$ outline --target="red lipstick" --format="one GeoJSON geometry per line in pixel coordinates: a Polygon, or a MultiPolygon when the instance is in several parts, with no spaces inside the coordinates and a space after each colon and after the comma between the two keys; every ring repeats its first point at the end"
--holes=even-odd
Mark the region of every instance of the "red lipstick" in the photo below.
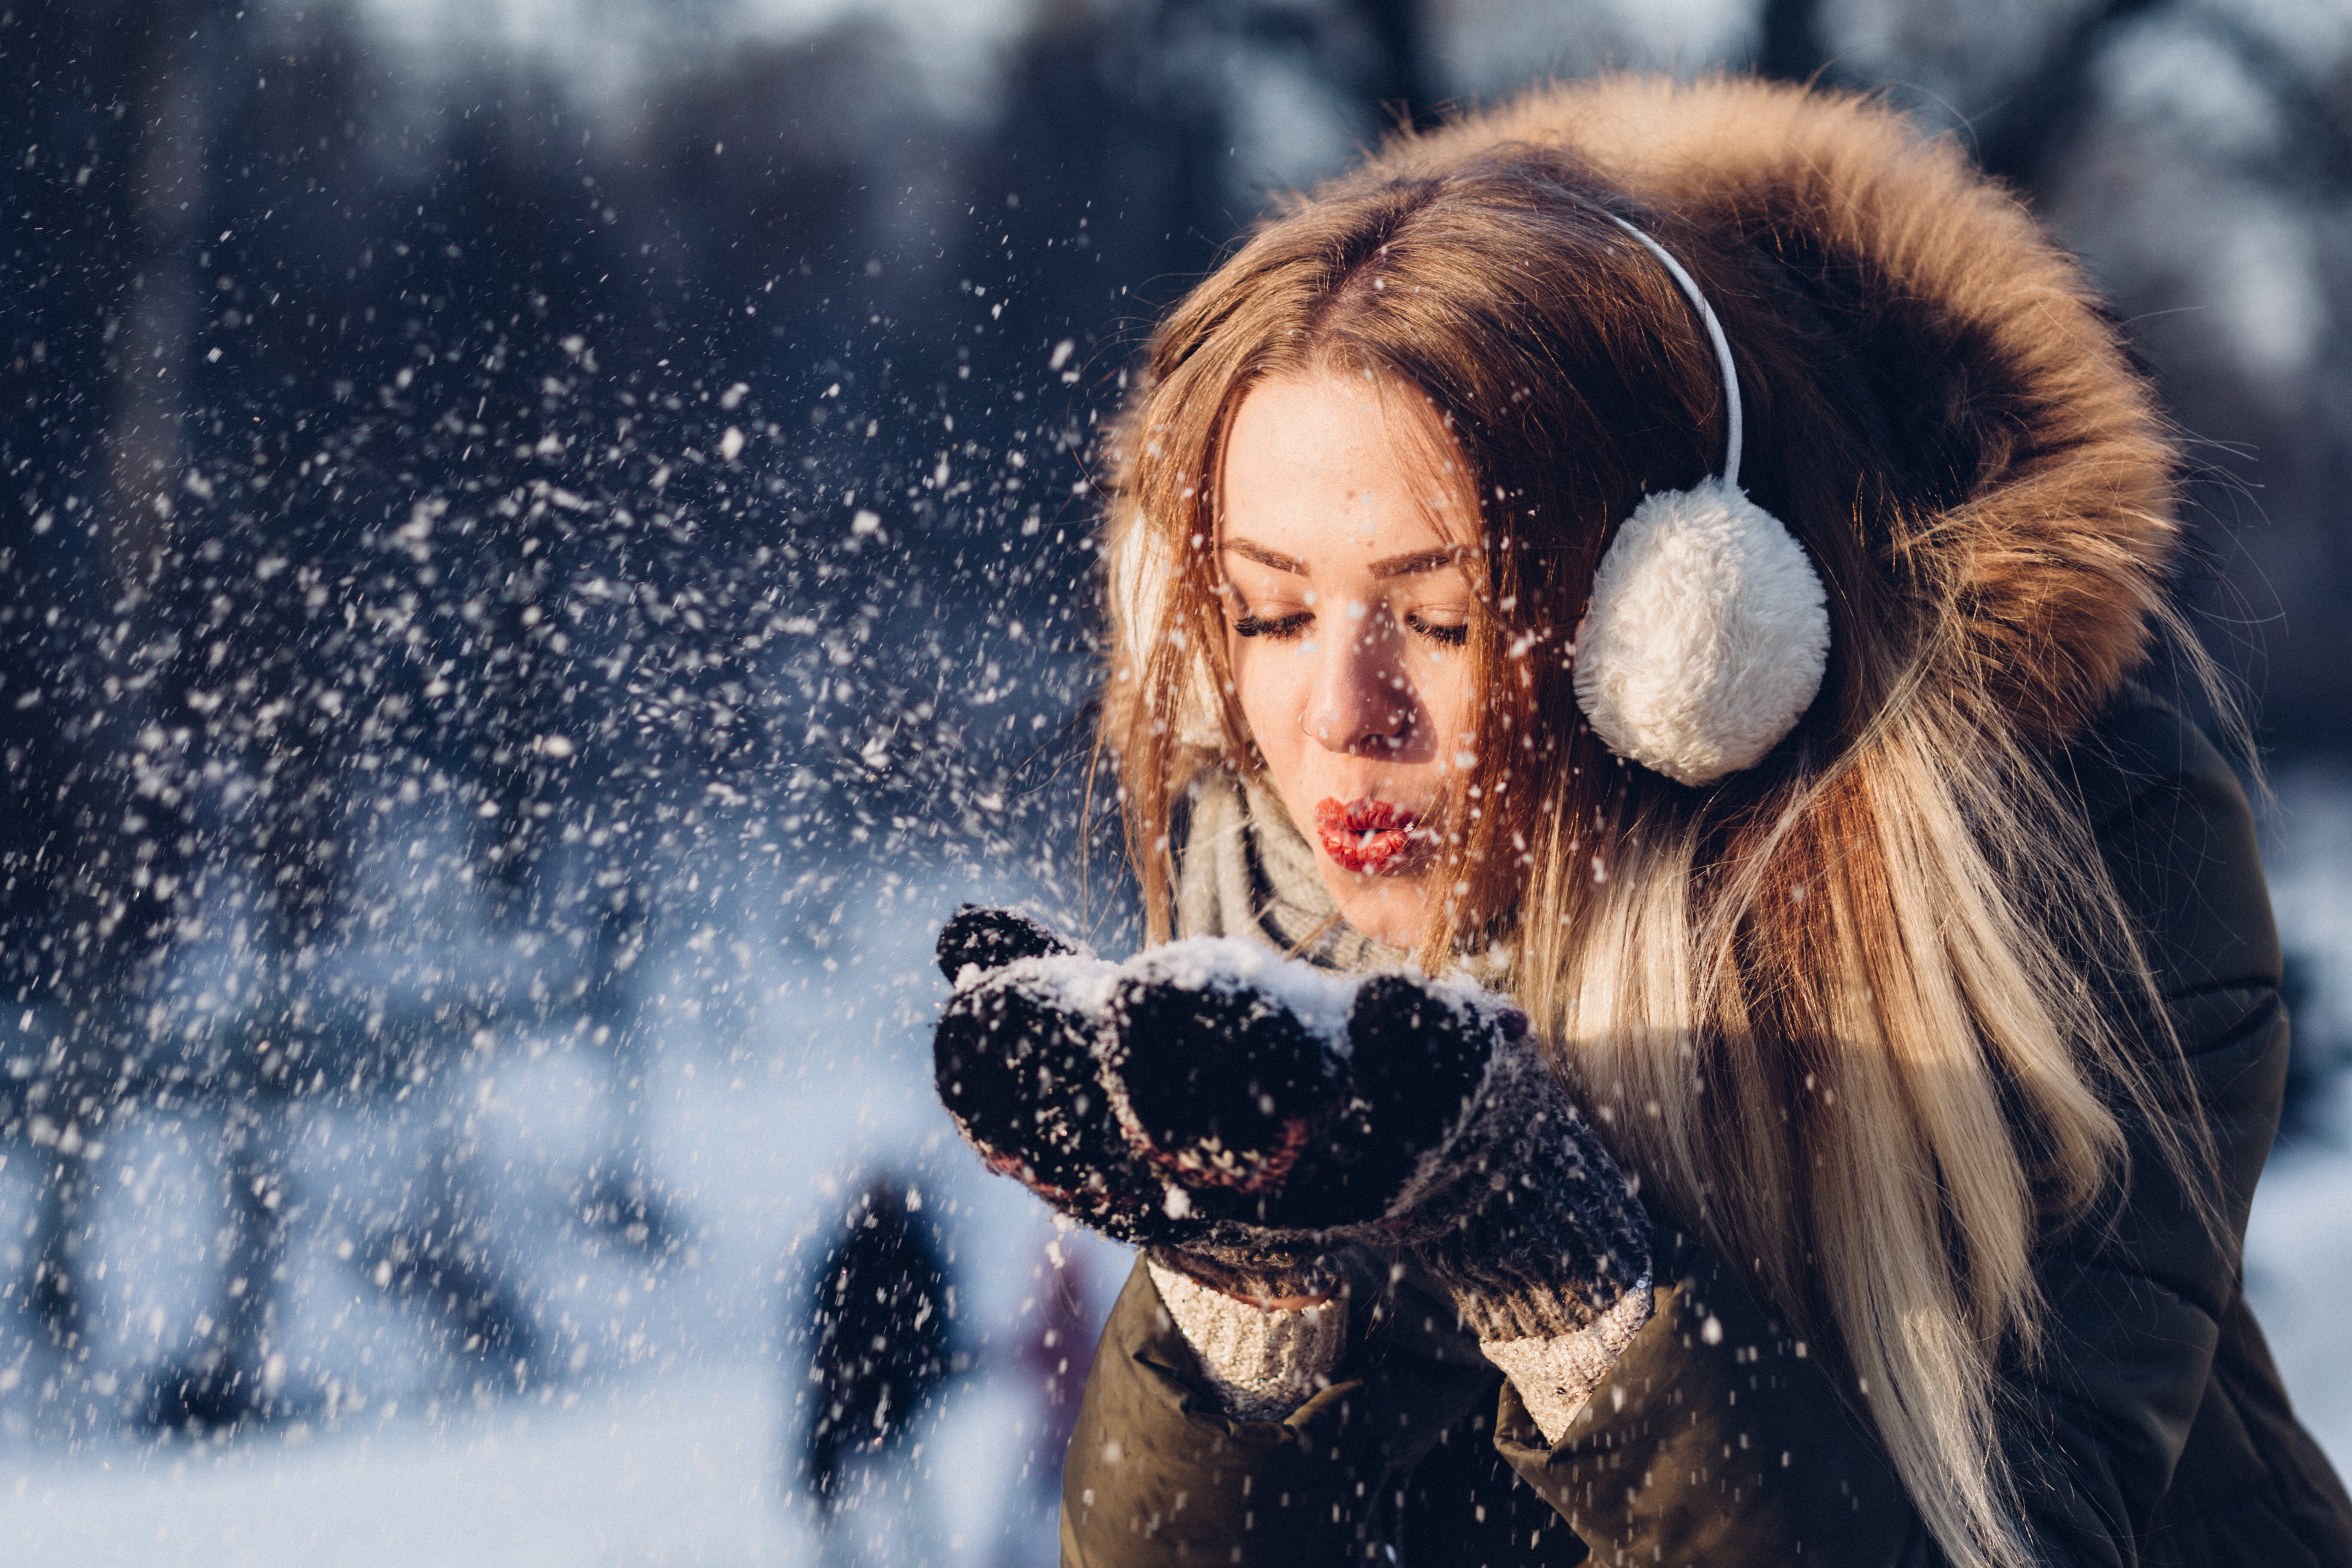
{"type": "Polygon", "coordinates": [[[1400,868],[1411,850],[1410,836],[1418,820],[1413,813],[1392,803],[1363,798],[1346,802],[1326,797],[1316,805],[1315,816],[1322,847],[1333,861],[1346,869],[1380,875],[1400,868]]]}

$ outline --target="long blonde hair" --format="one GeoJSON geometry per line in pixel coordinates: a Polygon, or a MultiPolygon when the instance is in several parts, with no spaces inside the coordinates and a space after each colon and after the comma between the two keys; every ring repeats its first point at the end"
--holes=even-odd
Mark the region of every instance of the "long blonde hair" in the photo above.
{"type": "Polygon", "coordinates": [[[1114,442],[1113,658],[1102,724],[1155,941],[1170,935],[1172,829],[1186,787],[1205,770],[1258,768],[1228,671],[1213,560],[1220,447],[1241,396],[1265,376],[1339,371],[1385,376],[1426,396],[1453,437],[1483,507],[1483,606],[1470,645],[1488,710],[1451,806],[1447,876],[1421,945],[1426,965],[1492,948],[1581,1100],[1654,1205],[1690,1226],[1816,1343],[1955,1563],[2031,1563],[2002,1451],[2000,1359],[2040,1353],[2046,1315],[2032,1270],[2036,1241],[2113,1192],[2126,1152],[2116,1108],[2149,1110],[2160,1155],[2188,1173],[2197,1153],[2156,1110],[2174,1057],[2133,1044],[2119,1019],[2164,1017],[2126,909],[2053,757],[2159,631],[2179,629],[2162,591],[2172,456],[2147,397],[2070,262],[1958,158],[1870,105],[1742,83],[1633,84],[1537,100],[1388,153],[1273,219],[1167,318],[1114,442]],[[1833,649],[1822,697],[1774,755],[1719,785],[1690,790],[1612,757],[1580,721],[1570,685],[1572,634],[1601,551],[1640,495],[1699,480],[1722,449],[1724,403],[1706,343],[1669,277],[1614,228],[1611,211],[1642,224],[1698,276],[1727,327],[1748,396],[1748,490],[1803,542],[1829,584],[1833,649]],[[1843,158],[1882,204],[1957,207],[2006,248],[1988,258],[1937,258],[1877,232],[1840,235],[1853,196],[1629,180],[1547,130],[1591,119],[1614,89],[1647,110],[1684,93],[1768,140],[1780,127],[1810,180],[1843,158]],[[1923,275],[1982,265],[2028,298],[1969,298],[1923,275]],[[2017,348],[2015,319],[2038,311],[2047,331],[2017,348]]]}

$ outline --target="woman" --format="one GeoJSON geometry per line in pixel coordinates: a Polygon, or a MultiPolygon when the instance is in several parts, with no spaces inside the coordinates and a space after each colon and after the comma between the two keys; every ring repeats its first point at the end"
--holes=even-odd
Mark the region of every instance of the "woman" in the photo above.
{"type": "Polygon", "coordinates": [[[941,1094],[982,1152],[1076,1218],[1150,1247],[1107,1329],[1065,1472],[1065,1562],[1758,1563],[2352,1563],[2352,1503],[2293,1416],[2238,1285],[2240,1237],[2284,1079],[2278,952],[2242,793],[2194,727],[2128,679],[2159,640],[2195,660],[2168,598],[2175,448],[2081,275],[2008,195],[1873,103],[1753,83],[1619,79],[1552,91],[1392,147],[1270,222],[1163,323],[1119,437],[1106,727],[1156,944],[1124,966],[1077,956],[1017,917],[968,912],[942,938],[958,991],[939,1036],[941,1094]]]}

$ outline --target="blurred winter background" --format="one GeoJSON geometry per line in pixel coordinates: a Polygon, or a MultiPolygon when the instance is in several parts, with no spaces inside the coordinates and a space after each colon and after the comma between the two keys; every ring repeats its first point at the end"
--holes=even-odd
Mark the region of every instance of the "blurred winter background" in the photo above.
{"type": "Polygon", "coordinates": [[[2352,1021],[2352,35],[2334,0],[0,0],[6,350],[0,382],[0,1553],[36,1563],[1045,1563],[1055,1466],[1092,1331],[1125,1268],[967,1159],[929,1092],[929,937],[959,899],[1030,900],[1116,952],[1133,939],[1102,797],[1087,794],[1091,441],[1147,324],[1279,188],[1331,170],[1393,119],[1605,67],[1734,68],[1884,88],[2019,186],[2102,278],[2196,446],[2200,601],[2213,650],[2258,691],[2273,873],[2299,990],[2294,1119],[2258,1206],[2248,1270],[2297,1399],[2340,1461],[2352,1461],[2352,1107],[2337,1068],[2352,1021]]]}

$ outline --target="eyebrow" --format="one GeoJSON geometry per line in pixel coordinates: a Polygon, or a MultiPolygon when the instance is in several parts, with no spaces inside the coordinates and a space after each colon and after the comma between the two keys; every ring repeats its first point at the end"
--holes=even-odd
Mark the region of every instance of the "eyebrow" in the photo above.
{"type": "MultiPolygon", "coordinates": [[[[1454,565],[1463,554],[1459,547],[1443,547],[1379,559],[1370,563],[1368,571],[1374,579],[1386,579],[1420,574],[1454,565]]],[[[1229,538],[1222,547],[1276,571],[1305,575],[1307,563],[1242,538],[1229,538]]]]}
{"type": "Polygon", "coordinates": [[[1304,575],[1305,562],[1269,550],[1244,538],[1227,538],[1222,548],[1242,555],[1245,558],[1276,571],[1304,575]]]}
{"type": "Polygon", "coordinates": [[[1382,579],[1420,574],[1454,565],[1461,556],[1460,549],[1454,547],[1445,547],[1384,558],[1371,563],[1368,569],[1372,578],[1382,579]]]}

